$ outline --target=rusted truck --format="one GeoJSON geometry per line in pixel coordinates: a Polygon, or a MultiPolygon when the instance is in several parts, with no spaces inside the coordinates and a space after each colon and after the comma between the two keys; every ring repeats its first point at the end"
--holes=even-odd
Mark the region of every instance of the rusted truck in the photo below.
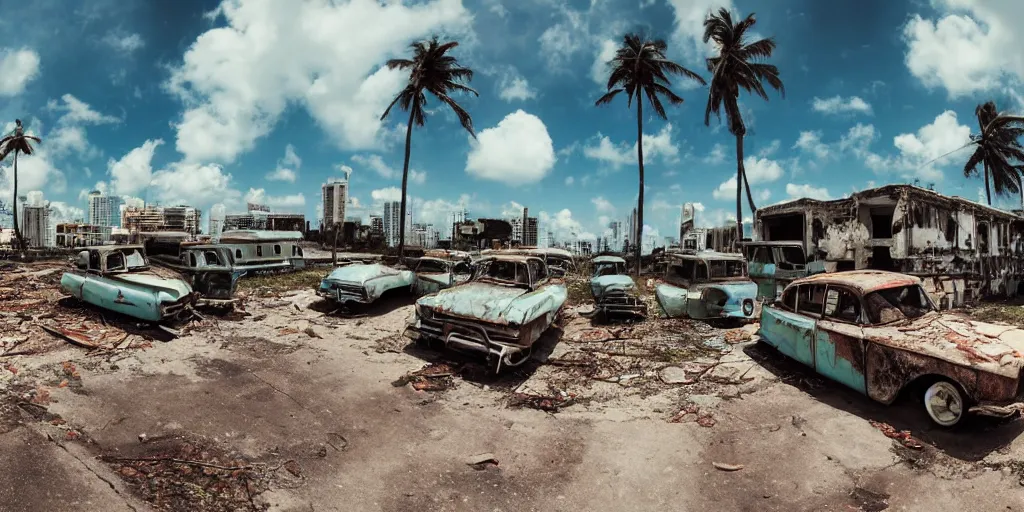
{"type": "Polygon", "coordinates": [[[818,373],[884,404],[891,404],[902,391],[913,392],[923,399],[925,411],[934,423],[946,427],[956,425],[968,413],[1008,417],[1024,408],[1021,373],[1024,365],[1024,330],[1013,326],[978,322],[958,315],[939,312],[921,285],[920,278],[898,273],[870,270],[819,274],[794,281],[785,288],[779,301],[762,307],[759,338],[785,355],[812,368],[818,373]]]}
{"type": "Polygon", "coordinates": [[[551,327],[567,298],[567,289],[563,280],[549,275],[545,261],[541,257],[493,253],[475,262],[473,274],[469,281],[421,298],[416,303],[415,311],[405,331],[405,335],[423,344],[438,342],[446,347],[484,354],[497,374],[503,366],[519,366],[528,360],[535,342],[551,327]]]}

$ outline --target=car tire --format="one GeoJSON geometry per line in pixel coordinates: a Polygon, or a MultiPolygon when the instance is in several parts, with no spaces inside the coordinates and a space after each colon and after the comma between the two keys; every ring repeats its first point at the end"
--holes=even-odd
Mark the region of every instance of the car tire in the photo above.
{"type": "Polygon", "coordinates": [[[941,427],[950,428],[958,424],[966,414],[968,407],[966,397],[959,386],[948,380],[938,380],[926,388],[923,394],[925,411],[933,422],[941,427]]]}

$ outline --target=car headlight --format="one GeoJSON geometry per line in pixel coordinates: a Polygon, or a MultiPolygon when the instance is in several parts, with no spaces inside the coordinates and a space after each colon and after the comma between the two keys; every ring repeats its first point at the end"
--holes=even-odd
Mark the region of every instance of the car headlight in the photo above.
{"type": "Polygon", "coordinates": [[[754,309],[754,305],[752,300],[748,299],[743,301],[742,308],[743,314],[747,316],[752,316],[754,309]]]}

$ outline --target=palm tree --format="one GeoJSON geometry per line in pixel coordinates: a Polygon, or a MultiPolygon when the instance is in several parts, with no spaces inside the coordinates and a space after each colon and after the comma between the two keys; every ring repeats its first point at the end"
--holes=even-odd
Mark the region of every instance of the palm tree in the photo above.
{"type": "Polygon", "coordinates": [[[722,7],[717,14],[711,13],[704,22],[704,42],[714,41],[719,55],[707,59],[707,68],[712,75],[705,115],[705,126],[709,125],[712,112],[720,119],[723,107],[727,118],[729,131],[736,139],[737,173],[737,240],[742,240],[743,236],[741,199],[742,195],[741,185],[745,188],[752,217],[756,211],[743,163],[744,156],[743,139],[747,131],[738,105],[739,92],[741,88],[768,101],[762,80],[784,96],[785,92],[777,67],[760,61],[771,56],[776,46],[774,40],[770,38],[749,42],[745,40],[746,33],[756,22],[753,12],[741,21],[734,23],[730,11],[722,7]]]}
{"type": "Polygon", "coordinates": [[[964,176],[969,177],[978,174],[977,167],[980,163],[983,167],[987,203],[991,206],[991,189],[994,189],[997,195],[1008,194],[1024,194],[1024,189],[1021,185],[1022,173],[1024,169],[1024,146],[1021,145],[1020,138],[1024,133],[1024,117],[1000,114],[992,100],[977,106],[975,113],[979,124],[980,134],[971,136],[971,142],[967,145],[974,145],[976,149],[969,158],[964,168],[964,176]]]}
{"type": "Polygon", "coordinates": [[[436,36],[428,41],[416,42],[410,45],[413,52],[413,59],[390,59],[385,65],[390,69],[410,70],[409,81],[405,87],[387,107],[380,119],[385,120],[392,109],[397,103],[402,110],[409,112],[405,145],[405,153],[402,179],[398,250],[400,263],[404,261],[405,227],[407,196],[407,189],[413,125],[424,126],[425,119],[426,92],[430,92],[437,99],[451,108],[463,126],[475,140],[475,135],[470,114],[449,95],[453,91],[467,92],[479,96],[477,91],[463,84],[472,80],[473,73],[470,69],[460,66],[456,58],[445,54],[459,45],[454,41],[440,43],[436,36]]]}
{"type": "Polygon", "coordinates": [[[18,215],[18,156],[20,152],[30,156],[35,152],[31,142],[34,141],[38,144],[42,140],[38,137],[24,134],[24,130],[20,119],[15,120],[16,125],[14,131],[0,139],[0,161],[3,161],[9,154],[14,153],[13,172],[13,190],[14,202],[13,223],[19,251],[25,251],[25,243],[20,229],[18,215]]]}
{"type": "Polygon", "coordinates": [[[645,96],[656,114],[664,120],[668,118],[661,100],[665,97],[672,106],[682,104],[684,100],[670,89],[670,74],[680,75],[705,85],[706,81],[699,75],[666,58],[667,44],[662,40],[647,40],[636,34],[624,35],[622,46],[617,50],[614,58],[608,62],[610,73],[607,85],[608,92],[596,101],[595,106],[608,104],[619,94],[625,91],[627,95],[627,108],[630,108],[635,98],[637,105],[637,148],[639,179],[639,185],[636,230],[633,234],[635,241],[636,273],[640,274],[643,223],[644,197],[643,122],[643,96],[645,96]]]}

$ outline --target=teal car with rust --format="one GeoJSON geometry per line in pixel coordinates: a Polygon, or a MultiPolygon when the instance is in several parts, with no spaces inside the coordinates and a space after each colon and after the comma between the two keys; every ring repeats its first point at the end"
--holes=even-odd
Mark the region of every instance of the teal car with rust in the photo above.
{"type": "Polygon", "coordinates": [[[326,299],[334,300],[341,304],[345,304],[351,302],[369,304],[377,300],[386,292],[393,290],[411,290],[415,280],[415,275],[412,271],[394,268],[381,264],[354,263],[336,268],[323,279],[317,291],[318,295],[326,299]]]}
{"type": "Polygon", "coordinates": [[[1013,325],[979,322],[963,315],[939,312],[918,277],[872,269],[821,274],[796,280],[787,286],[779,301],[762,307],[759,340],[827,378],[887,405],[905,392],[921,400],[932,422],[944,427],[956,426],[967,413],[1001,417],[1011,416],[1024,408],[1024,330],[1013,325]]]}
{"type": "Polygon", "coordinates": [[[541,258],[527,255],[494,254],[476,261],[471,279],[466,282],[418,299],[413,315],[405,331],[405,335],[423,344],[441,343],[445,347],[484,355],[497,374],[503,366],[519,366],[528,360],[534,344],[554,323],[567,299],[567,289],[563,280],[550,275],[545,261],[541,258]]]}
{"type": "Polygon", "coordinates": [[[667,253],[668,262],[664,278],[655,288],[656,299],[666,315],[671,318],[683,317],[702,320],[728,320],[741,321],[755,318],[755,302],[757,294],[757,285],[747,276],[747,266],[742,254],[710,251],[667,253]]]}
{"type": "Polygon", "coordinates": [[[743,250],[747,260],[748,271],[749,277],[758,285],[758,298],[771,302],[779,298],[784,288],[793,280],[824,272],[824,263],[820,261],[807,261],[802,243],[793,241],[755,241],[743,243],[743,250]]]}
{"type": "Polygon", "coordinates": [[[593,272],[590,282],[590,287],[595,303],[595,314],[601,319],[634,318],[645,318],[647,310],[646,305],[640,298],[638,287],[626,270],[626,263],[624,259],[617,256],[604,255],[595,257],[592,261],[593,272]]]}
{"type": "Polygon", "coordinates": [[[81,301],[144,321],[155,322],[178,319],[190,314],[199,297],[187,282],[174,272],[168,271],[162,274],[151,268],[143,246],[139,245],[87,247],[77,254],[74,270],[64,273],[61,279],[61,286],[63,290],[81,301]]]}

